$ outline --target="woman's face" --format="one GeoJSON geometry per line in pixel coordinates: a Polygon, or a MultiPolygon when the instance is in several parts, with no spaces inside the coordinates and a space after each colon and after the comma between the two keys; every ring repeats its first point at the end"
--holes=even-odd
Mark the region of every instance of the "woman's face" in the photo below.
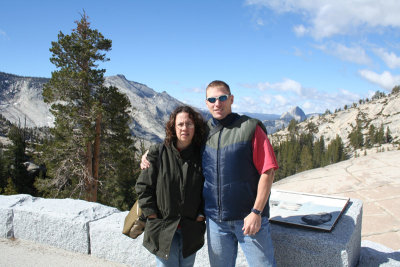
{"type": "Polygon", "coordinates": [[[175,121],[175,129],[177,137],[177,147],[180,149],[186,148],[189,144],[190,145],[194,136],[195,130],[195,125],[192,119],[190,119],[189,114],[185,112],[182,112],[177,114],[175,121]]]}

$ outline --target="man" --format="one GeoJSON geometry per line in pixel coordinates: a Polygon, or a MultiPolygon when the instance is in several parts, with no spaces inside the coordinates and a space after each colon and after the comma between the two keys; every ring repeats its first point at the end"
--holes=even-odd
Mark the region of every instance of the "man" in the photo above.
{"type": "Polygon", "coordinates": [[[205,204],[204,210],[207,221],[207,237],[209,257],[211,266],[234,266],[237,254],[237,243],[240,244],[250,266],[274,266],[275,262],[269,222],[269,206],[268,201],[274,177],[274,172],[278,167],[274,153],[266,134],[264,126],[257,120],[244,116],[240,116],[231,110],[234,99],[229,87],[224,81],[212,81],[206,89],[206,104],[213,118],[209,120],[208,124],[210,131],[202,156],[203,174],[205,178],[203,193],[205,204]]]}
{"type": "MultiPolygon", "coordinates": [[[[228,85],[222,81],[213,81],[206,88],[206,104],[213,118],[207,122],[209,132],[202,157],[203,174],[205,178],[203,193],[205,205],[204,210],[207,221],[207,240],[210,265],[218,267],[235,266],[238,244],[239,243],[246,257],[249,266],[276,266],[269,222],[269,197],[274,177],[274,172],[278,167],[274,153],[267,136],[265,128],[260,121],[244,116],[232,112],[233,96],[228,85]]],[[[146,165],[142,162],[142,168],[146,165]]]]}

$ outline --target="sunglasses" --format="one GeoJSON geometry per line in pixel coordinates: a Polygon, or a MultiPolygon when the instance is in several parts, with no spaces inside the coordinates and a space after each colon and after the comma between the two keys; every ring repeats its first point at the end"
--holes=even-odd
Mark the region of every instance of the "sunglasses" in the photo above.
{"type": "Polygon", "coordinates": [[[218,97],[210,97],[206,99],[207,101],[211,103],[215,103],[218,99],[221,102],[223,102],[227,100],[230,95],[231,94],[225,94],[227,95],[222,95],[218,97]]]}

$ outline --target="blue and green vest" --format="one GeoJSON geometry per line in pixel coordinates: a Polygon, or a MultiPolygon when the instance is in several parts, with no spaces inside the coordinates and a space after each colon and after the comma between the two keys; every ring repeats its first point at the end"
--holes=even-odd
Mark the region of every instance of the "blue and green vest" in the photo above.
{"type": "MultiPolygon", "coordinates": [[[[266,131],[262,123],[258,120],[232,113],[229,115],[231,122],[224,126],[219,131],[214,134],[209,135],[205,145],[202,157],[203,174],[205,178],[203,193],[205,204],[204,211],[206,216],[217,221],[222,221],[239,220],[243,219],[250,213],[256,199],[258,183],[260,176],[253,163],[252,139],[257,125],[259,125],[266,131]]],[[[261,215],[269,217],[269,204],[268,201],[261,215]]],[[[217,127],[214,119],[210,119],[208,122],[209,129],[217,127]]]]}

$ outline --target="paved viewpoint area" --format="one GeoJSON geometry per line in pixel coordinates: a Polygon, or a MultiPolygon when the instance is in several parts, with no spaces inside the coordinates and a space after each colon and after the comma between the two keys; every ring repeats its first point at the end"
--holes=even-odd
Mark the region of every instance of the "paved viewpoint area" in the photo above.
{"type": "Polygon", "coordinates": [[[335,196],[341,196],[363,200],[362,236],[362,240],[369,240],[383,245],[394,250],[400,250],[400,149],[395,151],[381,152],[355,158],[324,167],[296,174],[273,184],[274,189],[335,196]]]}

